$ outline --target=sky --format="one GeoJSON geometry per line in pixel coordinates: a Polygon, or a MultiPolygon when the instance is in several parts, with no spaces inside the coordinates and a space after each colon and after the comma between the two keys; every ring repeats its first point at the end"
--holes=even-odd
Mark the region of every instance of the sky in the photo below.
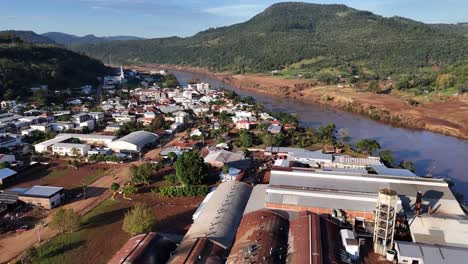
{"type": "MultiPolygon", "coordinates": [[[[229,25],[246,21],[272,4],[281,1],[267,0],[250,1],[246,0],[140,0],[0,0],[0,30],[14,29],[19,30],[32,30],[37,33],[52,32],[62,32],[81,36],[88,34],[93,34],[100,36],[128,35],[149,38],[175,36],[186,37],[209,28],[229,25]]],[[[401,16],[428,23],[447,23],[468,22],[468,0],[317,0],[308,2],[326,4],[340,3],[358,9],[371,11],[382,16],[401,16]]]]}

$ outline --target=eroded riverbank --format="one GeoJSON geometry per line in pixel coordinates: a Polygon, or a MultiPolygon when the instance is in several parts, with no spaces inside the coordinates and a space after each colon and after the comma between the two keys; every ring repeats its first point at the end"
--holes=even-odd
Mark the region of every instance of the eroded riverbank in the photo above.
{"type": "Polygon", "coordinates": [[[356,91],[356,89],[341,87],[334,85],[323,86],[309,80],[299,79],[284,79],[260,74],[250,75],[233,75],[221,73],[214,73],[198,68],[167,65],[140,65],[138,69],[148,71],[154,69],[166,68],[179,71],[186,71],[205,75],[241,89],[266,95],[292,99],[307,103],[320,104],[363,115],[372,119],[395,126],[416,129],[427,130],[468,140],[468,96],[455,96],[444,100],[422,103],[417,106],[410,105],[406,100],[390,94],[376,94],[368,92],[356,91]]]}

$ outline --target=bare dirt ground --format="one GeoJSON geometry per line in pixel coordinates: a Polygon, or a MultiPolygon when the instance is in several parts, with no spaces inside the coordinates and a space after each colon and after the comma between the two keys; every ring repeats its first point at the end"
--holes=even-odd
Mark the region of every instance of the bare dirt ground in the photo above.
{"type": "Polygon", "coordinates": [[[121,165],[97,164],[81,164],[78,169],[76,169],[67,165],[65,160],[52,160],[47,170],[42,169],[30,172],[20,180],[22,182],[12,187],[30,187],[34,185],[42,185],[59,186],[69,190],[74,188],[79,187],[83,184],[90,183],[110,170],[115,166],[117,167],[121,165]]]}
{"type": "MultiPolygon", "coordinates": [[[[16,234],[2,239],[0,241],[0,263],[6,263],[16,258],[25,251],[25,250],[34,245],[38,242],[38,232],[40,232],[42,241],[47,241],[54,237],[58,233],[48,227],[43,227],[35,226],[35,227],[20,234],[16,234]]],[[[87,197],[81,200],[65,205],[64,208],[71,208],[83,215],[91,210],[100,203],[110,197],[111,193],[108,189],[114,180],[112,175],[107,174],[88,186],[87,197]]],[[[127,181],[129,172],[127,167],[122,166],[118,171],[115,178],[115,181],[121,184],[127,181]]],[[[51,213],[45,220],[46,223],[50,222],[53,209],[51,213]]]]}
{"type": "Polygon", "coordinates": [[[210,72],[204,69],[169,65],[142,65],[130,67],[144,71],[162,68],[194,72],[218,79],[240,88],[259,93],[289,98],[308,103],[318,103],[371,117],[377,120],[394,125],[417,129],[423,129],[460,138],[468,139],[468,95],[454,96],[434,102],[422,102],[417,106],[411,106],[405,99],[393,94],[376,94],[369,92],[360,91],[350,88],[340,88],[336,85],[323,86],[314,81],[301,79],[285,79],[262,74],[234,75],[210,72]]]}

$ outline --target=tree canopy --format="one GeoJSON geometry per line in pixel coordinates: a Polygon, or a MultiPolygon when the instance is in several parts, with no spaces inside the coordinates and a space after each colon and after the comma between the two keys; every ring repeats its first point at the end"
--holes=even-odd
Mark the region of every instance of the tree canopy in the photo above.
{"type": "Polygon", "coordinates": [[[179,157],[175,163],[175,167],[176,175],[178,182],[186,186],[193,185],[197,185],[201,184],[207,175],[207,167],[203,159],[195,152],[191,151],[189,152],[185,152],[179,157]]]}

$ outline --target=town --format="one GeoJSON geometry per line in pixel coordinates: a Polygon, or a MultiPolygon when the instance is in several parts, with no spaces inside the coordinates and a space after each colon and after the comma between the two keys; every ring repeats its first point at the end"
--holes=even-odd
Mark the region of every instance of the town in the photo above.
{"type": "Polygon", "coordinates": [[[468,256],[468,217],[459,195],[449,180],[415,175],[411,160],[396,162],[390,150],[383,150],[375,139],[361,139],[351,143],[348,129],[337,129],[333,123],[315,128],[302,128],[297,115],[270,111],[251,97],[241,97],[232,91],[197,80],[191,80],[183,87],[170,70],[160,69],[145,72],[116,66],[115,74],[101,78],[99,87],[87,85],[74,89],[52,92],[45,84],[30,88],[36,99],[43,99],[44,104],[32,104],[18,100],[2,101],[0,119],[0,263],[9,263],[324,263],[464,263],[468,256]],[[46,97],[65,98],[61,104],[46,97]]]}

